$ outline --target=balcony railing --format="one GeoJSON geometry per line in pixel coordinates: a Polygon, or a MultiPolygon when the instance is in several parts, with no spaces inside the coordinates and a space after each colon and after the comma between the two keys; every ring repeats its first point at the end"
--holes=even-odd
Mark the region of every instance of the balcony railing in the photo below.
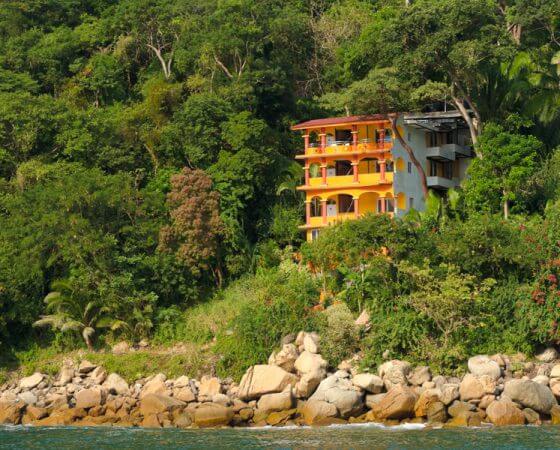
{"type": "MultiPolygon", "coordinates": [[[[321,176],[315,177],[309,179],[309,187],[314,188],[337,188],[354,187],[356,186],[353,175],[344,175],[342,176],[328,176],[326,180],[327,181],[326,185],[324,184],[321,176]]],[[[358,175],[358,185],[366,186],[371,185],[376,185],[389,184],[393,182],[394,176],[394,172],[385,172],[385,181],[381,181],[381,173],[363,173],[358,175]]],[[[301,186],[300,189],[305,189],[307,186],[301,186]]]]}
{"type": "Polygon", "coordinates": [[[384,141],[374,141],[370,139],[363,139],[358,142],[355,151],[352,141],[332,141],[327,143],[324,151],[321,149],[320,144],[316,143],[309,144],[305,155],[298,155],[299,158],[306,157],[319,156],[340,155],[357,153],[380,152],[386,151],[391,149],[393,145],[392,140],[388,139],[384,141]]]}

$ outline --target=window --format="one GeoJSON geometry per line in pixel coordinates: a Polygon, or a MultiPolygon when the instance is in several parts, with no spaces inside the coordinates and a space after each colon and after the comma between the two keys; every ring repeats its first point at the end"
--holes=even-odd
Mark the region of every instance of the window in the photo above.
{"type": "Polygon", "coordinates": [[[337,142],[351,142],[352,140],[352,135],[351,130],[335,130],[335,138],[337,142]]]}
{"type": "MultiPolygon", "coordinates": [[[[394,162],[391,160],[386,160],[385,165],[386,166],[385,171],[388,172],[393,172],[394,170],[394,162]]],[[[380,165],[378,161],[376,164],[376,168],[377,172],[380,172],[380,165]]]]}
{"type": "Polygon", "coordinates": [[[437,133],[435,132],[429,132],[427,141],[428,147],[436,147],[438,146],[437,139],[437,133]]]}
{"type": "Polygon", "coordinates": [[[383,203],[381,202],[385,202],[385,212],[394,212],[395,208],[395,204],[394,199],[390,198],[387,198],[383,199],[378,199],[377,204],[377,211],[382,213],[383,209],[383,203]]]}
{"type": "Polygon", "coordinates": [[[448,179],[452,179],[453,177],[453,163],[451,162],[447,162],[443,164],[443,176],[448,179]]]}
{"type": "Polygon", "coordinates": [[[353,171],[351,163],[348,161],[335,161],[335,165],[336,175],[339,176],[351,175],[353,171]]]}
{"type": "Polygon", "coordinates": [[[414,199],[415,198],[411,197],[409,199],[409,209],[413,209],[414,207],[414,199]]]}
{"type": "Polygon", "coordinates": [[[309,173],[311,178],[320,177],[321,175],[321,169],[319,164],[317,163],[311,163],[309,167],[309,173]]]}
{"type": "MultiPolygon", "coordinates": [[[[388,128],[384,130],[384,142],[391,142],[392,140],[392,132],[390,128],[388,128]]],[[[376,142],[381,142],[382,129],[376,129],[375,132],[375,138],[376,142]]]]}
{"type": "Polygon", "coordinates": [[[347,213],[354,212],[354,204],[353,197],[349,195],[344,194],[340,194],[339,197],[339,212],[342,213],[347,213]]]}
{"type": "Polygon", "coordinates": [[[376,173],[378,168],[377,167],[377,160],[372,158],[366,158],[361,160],[358,167],[359,167],[359,173],[366,174],[372,173],[376,173]]]}
{"type": "Polygon", "coordinates": [[[430,160],[429,175],[430,176],[435,177],[433,176],[438,176],[438,166],[436,161],[430,160]]]}
{"type": "Polygon", "coordinates": [[[311,229],[311,239],[312,241],[316,240],[319,236],[319,231],[321,231],[317,229],[313,229],[312,231],[311,229]]]}
{"type": "Polygon", "coordinates": [[[313,197],[311,200],[311,217],[320,217],[322,214],[321,201],[319,197],[313,197]]]}
{"type": "Polygon", "coordinates": [[[412,172],[412,162],[408,162],[407,165],[407,170],[410,175],[412,172]]]}

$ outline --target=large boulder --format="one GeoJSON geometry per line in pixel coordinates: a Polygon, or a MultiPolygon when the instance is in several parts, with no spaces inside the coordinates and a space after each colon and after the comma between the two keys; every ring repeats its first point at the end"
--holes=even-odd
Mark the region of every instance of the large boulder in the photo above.
{"type": "Polygon", "coordinates": [[[106,397],[107,391],[103,388],[99,386],[94,387],[89,389],[84,389],[80,391],[75,394],[76,404],[76,408],[81,408],[86,409],[102,405],[104,404],[106,397]]]}
{"type": "Polygon", "coordinates": [[[420,395],[417,400],[414,408],[414,412],[416,417],[426,417],[431,404],[436,402],[440,402],[441,391],[436,388],[431,389],[425,389],[420,395]]]}
{"type": "Polygon", "coordinates": [[[374,394],[378,394],[382,392],[384,385],[383,380],[378,376],[373,374],[364,373],[355,375],[352,379],[352,383],[357,387],[369,393],[374,394]]]}
{"type": "Polygon", "coordinates": [[[558,404],[551,390],[547,387],[529,380],[522,380],[514,379],[505,383],[505,385],[503,394],[512,400],[524,406],[545,414],[549,414],[552,407],[558,404]]]}
{"type": "Polygon", "coordinates": [[[20,402],[18,403],[12,402],[10,403],[0,403],[0,424],[14,424],[16,425],[20,423],[25,404],[20,402]]]}
{"type": "Polygon", "coordinates": [[[314,372],[318,371],[325,370],[327,366],[327,362],[323,359],[321,355],[309,352],[306,350],[304,350],[297,359],[294,364],[295,369],[301,374],[314,372]]]}
{"type": "Polygon", "coordinates": [[[559,358],[559,355],[556,349],[552,347],[549,347],[540,353],[536,355],[536,359],[542,362],[546,363],[550,363],[554,361],[559,358]]]}
{"type": "Polygon", "coordinates": [[[294,375],[277,366],[269,365],[256,365],[249,368],[242,378],[238,390],[238,395],[241,400],[250,400],[255,399],[263,395],[271,393],[282,392],[286,387],[295,385],[298,378],[294,375]]]}
{"type": "Polygon", "coordinates": [[[407,377],[409,383],[415,386],[421,386],[425,383],[431,381],[432,377],[431,371],[429,367],[425,366],[418,366],[409,373],[407,377]]]}
{"type": "Polygon", "coordinates": [[[402,419],[414,416],[414,410],[417,399],[417,397],[414,391],[408,387],[401,385],[397,385],[392,389],[382,398],[380,402],[375,405],[372,410],[375,416],[379,419],[402,419]]]}
{"type": "Polygon", "coordinates": [[[93,371],[97,366],[90,362],[86,360],[82,360],[79,365],[78,370],[79,374],[87,374],[93,371]]]}
{"type": "Polygon", "coordinates": [[[200,401],[210,400],[214,396],[221,393],[221,383],[218,377],[213,377],[203,376],[200,381],[198,392],[199,397],[203,400],[200,401]]]}
{"type": "Polygon", "coordinates": [[[103,384],[103,387],[105,387],[109,393],[116,395],[129,395],[130,393],[129,387],[127,382],[121,377],[115,373],[110,373],[103,384]]]}
{"type": "Polygon", "coordinates": [[[478,376],[471,374],[466,374],[460,384],[459,391],[461,400],[466,401],[480,399],[487,394],[493,394],[496,389],[496,384],[494,379],[486,375],[478,376]]]}
{"type": "Polygon", "coordinates": [[[550,374],[550,378],[560,378],[560,364],[555,364],[551,369],[550,374]]]}
{"type": "Polygon", "coordinates": [[[103,383],[107,377],[107,373],[105,369],[103,367],[99,366],[98,366],[89,374],[90,380],[95,384],[99,385],[103,383]]]}
{"type": "Polygon", "coordinates": [[[22,389],[32,389],[39,385],[44,378],[44,375],[40,373],[37,372],[32,375],[28,377],[22,378],[19,383],[19,387],[22,389]]]}
{"type": "Polygon", "coordinates": [[[312,353],[318,353],[319,349],[319,337],[317,334],[311,333],[307,333],[304,337],[303,342],[303,346],[305,351],[312,353]]]}
{"type": "Polygon", "coordinates": [[[75,375],[75,371],[74,368],[68,365],[64,365],[61,369],[59,376],[59,379],[57,384],[61,386],[65,386],[71,382],[75,375]]]}
{"type": "Polygon", "coordinates": [[[304,421],[307,425],[312,425],[321,421],[328,418],[336,417],[338,414],[337,408],[332,404],[325,401],[313,400],[308,400],[304,405],[301,410],[301,414],[304,421]]]}
{"type": "Polygon", "coordinates": [[[486,375],[487,376],[494,380],[498,380],[501,375],[501,369],[499,364],[486,355],[476,355],[478,356],[471,357],[468,361],[468,369],[473,375],[480,376],[486,375]]]}
{"type": "Polygon", "coordinates": [[[268,394],[264,395],[258,400],[257,405],[259,411],[273,412],[275,411],[290,410],[293,406],[293,399],[291,389],[286,390],[286,391],[279,393],[268,394]]]}
{"type": "Polygon", "coordinates": [[[181,401],[171,397],[159,394],[148,394],[140,400],[140,405],[139,409],[142,415],[145,417],[166,412],[172,412],[181,409],[185,406],[185,403],[181,401]]]}
{"type": "Polygon", "coordinates": [[[450,405],[454,401],[460,398],[460,394],[459,389],[460,385],[453,383],[444,383],[439,385],[442,386],[439,388],[441,392],[440,399],[444,405],[450,405]]]}
{"type": "MultiPolygon", "coordinates": [[[[187,386],[188,387],[182,387],[174,389],[173,394],[175,398],[182,401],[187,403],[192,402],[196,400],[196,397],[191,388],[187,386]]],[[[216,394],[219,395],[224,395],[222,394],[216,394]]],[[[215,395],[213,398],[216,397],[215,395]]]]}
{"type": "Polygon", "coordinates": [[[408,381],[407,377],[411,370],[412,366],[407,361],[394,360],[383,363],[378,369],[379,376],[384,380],[385,386],[388,391],[396,385],[407,385],[408,381]]]}
{"type": "Polygon", "coordinates": [[[297,370],[301,377],[295,388],[296,396],[300,398],[306,398],[310,396],[325,377],[326,373],[327,362],[323,359],[321,355],[309,352],[304,350],[294,363],[294,368],[297,370]]]}
{"type": "Polygon", "coordinates": [[[322,369],[316,371],[303,374],[300,379],[295,386],[295,393],[298,398],[307,398],[311,396],[317,387],[320,383],[326,376],[326,372],[322,369]]]}
{"type": "Polygon", "coordinates": [[[140,394],[140,398],[144,397],[151,394],[158,394],[165,395],[167,392],[167,387],[165,383],[166,379],[166,375],[159,373],[153,377],[144,385],[140,394]]]}
{"type": "Polygon", "coordinates": [[[525,414],[519,409],[510,400],[502,399],[491,403],[486,410],[487,417],[493,424],[498,426],[517,425],[521,425],[525,424],[525,414]]]}
{"type": "Polygon", "coordinates": [[[202,403],[194,412],[194,423],[200,427],[210,427],[225,426],[229,424],[234,417],[234,413],[232,408],[217,404],[211,403],[202,403]]]}
{"type": "Polygon", "coordinates": [[[337,409],[342,418],[347,418],[356,414],[362,411],[364,406],[363,395],[359,391],[352,383],[349,378],[349,374],[343,371],[339,371],[333,375],[328,377],[321,382],[316,391],[310,398],[310,400],[317,401],[324,401],[333,404],[337,409]]]}
{"type": "Polygon", "coordinates": [[[283,345],[281,350],[277,353],[273,352],[269,358],[268,365],[276,365],[289,372],[293,372],[295,362],[298,358],[298,354],[297,347],[293,343],[289,343],[283,345]]]}

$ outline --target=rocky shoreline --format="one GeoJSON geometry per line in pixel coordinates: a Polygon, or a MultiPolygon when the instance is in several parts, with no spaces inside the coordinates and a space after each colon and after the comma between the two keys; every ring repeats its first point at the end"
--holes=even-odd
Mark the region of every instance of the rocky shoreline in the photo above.
{"type": "Polygon", "coordinates": [[[202,428],[232,426],[241,427],[299,425],[315,426],[336,424],[373,422],[394,425],[405,423],[425,423],[433,427],[479,426],[483,424],[504,425],[542,424],[547,423],[560,425],[560,357],[553,347],[537,356],[537,362],[528,361],[523,355],[477,355],[468,360],[468,372],[462,378],[433,375],[427,366],[413,367],[405,361],[389,360],[379,366],[376,373],[361,373],[356,366],[358,357],[342,362],[335,371],[329,372],[328,364],[320,354],[320,337],[314,333],[301,332],[283,339],[281,349],[270,356],[268,363],[250,367],[238,385],[231,380],[208,376],[195,380],[184,376],[174,379],[158,374],[129,384],[116,373],[107,374],[104,368],[84,360],[75,366],[71,363],[64,364],[57,376],[53,378],[37,373],[0,387],[0,424],[47,426],[94,426],[202,428]]]}

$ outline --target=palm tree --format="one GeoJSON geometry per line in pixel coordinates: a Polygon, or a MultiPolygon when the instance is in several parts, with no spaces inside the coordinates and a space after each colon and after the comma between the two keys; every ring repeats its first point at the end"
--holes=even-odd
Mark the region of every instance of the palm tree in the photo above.
{"type": "MultiPolygon", "coordinates": [[[[288,193],[292,196],[296,198],[298,197],[297,186],[301,184],[301,181],[303,177],[303,170],[301,166],[296,162],[291,162],[282,172],[280,176],[280,180],[282,180],[278,186],[276,193],[279,196],[284,193],[288,193]]],[[[313,176],[317,174],[312,174],[313,176]]]]}
{"type": "Polygon", "coordinates": [[[93,350],[93,339],[98,328],[120,328],[120,321],[112,318],[108,307],[98,298],[92,298],[90,294],[86,294],[75,288],[70,280],[58,280],[52,283],[52,291],[44,299],[46,306],[47,315],[43,315],[40,320],[36,321],[33,325],[37,327],[49,326],[62,332],[70,331],[79,332],[89,350],[93,350]]]}

